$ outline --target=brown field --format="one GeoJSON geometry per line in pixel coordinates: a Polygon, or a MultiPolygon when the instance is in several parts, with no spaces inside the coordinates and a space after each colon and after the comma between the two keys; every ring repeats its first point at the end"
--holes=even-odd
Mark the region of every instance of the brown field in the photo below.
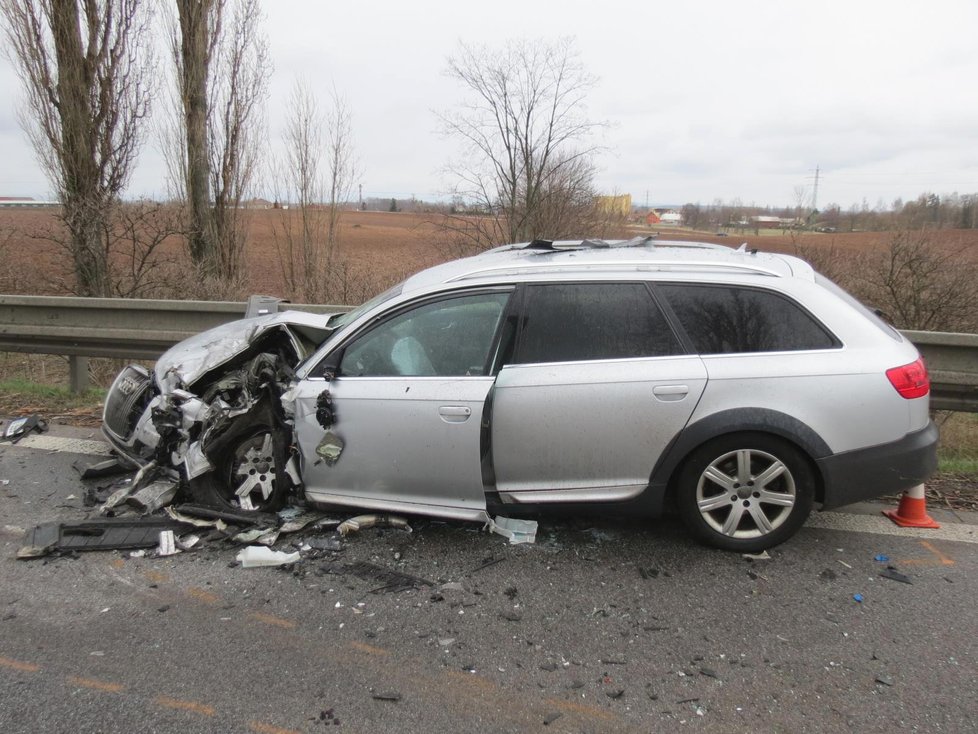
{"type": "MultiPolygon", "coordinates": [[[[439,244],[439,214],[347,211],[342,215],[338,261],[350,265],[365,282],[367,291],[378,291],[417,270],[447,259],[447,250],[439,244]]],[[[12,294],[62,295],[70,293],[70,265],[62,252],[42,235],[57,226],[54,210],[0,209],[0,292],[12,294]]],[[[756,235],[733,232],[723,238],[714,233],[633,225],[622,236],[657,233],[661,239],[701,240],[736,246],[743,242],[762,250],[792,253],[819,250],[841,252],[865,252],[885,245],[891,235],[885,232],[866,232],[823,234],[806,234],[766,231],[756,235]]],[[[287,297],[274,234],[275,224],[284,213],[275,210],[249,211],[250,222],[244,279],[235,296],[244,297],[251,292],[287,297]]],[[[978,257],[978,230],[939,230],[927,233],[931,243],[978,257]]],[[[184,260],[182,244],[175,239],[165,244],[167,258],[184,260]]]]}

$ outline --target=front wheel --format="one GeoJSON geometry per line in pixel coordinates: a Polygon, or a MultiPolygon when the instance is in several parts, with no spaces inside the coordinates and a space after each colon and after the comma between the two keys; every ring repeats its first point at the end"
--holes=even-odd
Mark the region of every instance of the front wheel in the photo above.
{"type": "Polygon", "coordinates": [[[679,475],[676,497],[680,514],[689,531],[701,542],[723,549],[744,552],[757,552],[784,542],[802,526],[811,511],[815,492],[815,477],[807,459],[796,447],[781,439],[761,433],[741,433],[717,438],[696,449],[687,459],[679,475]]]}

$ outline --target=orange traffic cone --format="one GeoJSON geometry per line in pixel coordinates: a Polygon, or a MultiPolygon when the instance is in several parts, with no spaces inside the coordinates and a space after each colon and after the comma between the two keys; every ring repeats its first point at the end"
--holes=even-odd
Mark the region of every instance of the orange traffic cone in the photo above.
{"type": "Polygon", "coordinates": [[[884,510],[883,514],[890,518],[893,522],[902,527],[925,528],[937,529],[941,526],[927,514],[924,484],[919,484],[905,491],[896,510],[884,510]]]}

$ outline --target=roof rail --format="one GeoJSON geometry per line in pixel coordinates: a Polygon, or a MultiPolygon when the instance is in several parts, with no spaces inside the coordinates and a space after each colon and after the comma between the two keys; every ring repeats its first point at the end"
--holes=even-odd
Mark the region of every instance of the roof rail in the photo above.
{"type": "Polygon", "coordinates": [[[524,249],[548,251],[557,251],[591,249],[614,249],[634,247],[642,247],[653,244],[653,240],[659,235],[654,234],[645,236],[638,236],[628,240],[616,240],[608,241],[600,239],[585,239],[578,241],[560,241],[537,239],[513,249],[524,249]]]}
{"type": "Polygon", "coordinates": [[[482,267],[450,278],[445,282],[454,282],[492,275],[516,275],[545,272],[575,272],[585,270],[597,272],[628,269],[635,271],[664,272],[744,272],[773,277],[783,277],[783,274],[774,269],[751,264],[692,261],[651,262],[626,260],[601,263],[588,262],[580,263],[563,262],[557,263],[548,260],[531,262],[511,263],[482,267]]]}

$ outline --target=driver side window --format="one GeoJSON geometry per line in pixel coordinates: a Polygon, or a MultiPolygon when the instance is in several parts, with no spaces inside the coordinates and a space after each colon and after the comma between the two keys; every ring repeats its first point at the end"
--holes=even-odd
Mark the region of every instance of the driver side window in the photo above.
{"type": "Polygon", "coordinates": [[[510,294],[506,292],[492,292],[456,297],[419,306],[387,320],[356,339],[346,348],[339,369],[339,376],[353,377],[428,376],[480,376],[486,374],[489,351],[510,294]]]}

